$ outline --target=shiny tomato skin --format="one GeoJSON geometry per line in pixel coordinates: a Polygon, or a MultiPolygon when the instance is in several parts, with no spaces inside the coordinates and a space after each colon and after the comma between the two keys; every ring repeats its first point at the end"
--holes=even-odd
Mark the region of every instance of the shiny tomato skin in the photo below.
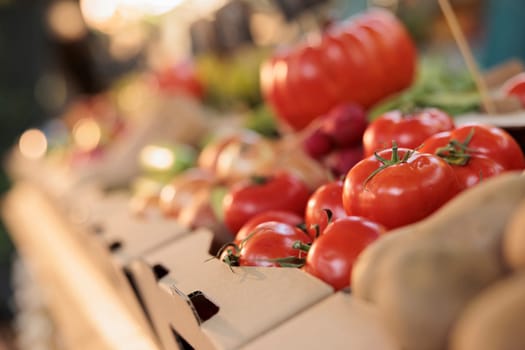
{"type": "Polygon", "coordinates": [[[461,166],[451,165],[455,172],[459,182],[465,189],[471,187],[488,178],[505,172],[505,169],[502,165],[490,158],[482,155],[473,155],[469,161],[468,166],[461,166]]]}
{"type": "MultiPolygon", "coordinates": [[[[475,185],[481,181],[506,171],[505,167],[497,161],[487,156],[474,151],[474,152],[467,151],[467,153],[470,157],[465,164],[462,165],[450,164],[456,175],[462,187],[466,189],[475,185]]],[[[454,132],[446,131],[434,135],[430,137],[425,141],[423,146],[418,150],[422,153],[428,153],[438,155],[439,149],[447,145],[450,141],[454,139],[454,132]]],[[[465,141],[460,139],[455,139],[460,142],[465,141]]],[[[445,154],[443,154],[445,160],[447,159],[445,154]]]]}
{"type": "MultiPolygon", "coordinates": [[[[372,176],[373,172],[379,169],[383,164],[374,156],[367,157],[352,168],[347,174],[344,182],[343,193],[343,205],[347,214],[364,217],[383,225],[388,229],[392,229],[419,221],[432,213],[462,190],[461,186],[452,168],[442,159],[431,154],[415,152],[401,147],[398,151],[401,160],[407,152],[413,152],[411,156],[404,162],[384,168],[372,176]]],[[[386,159],[391,159],[392,149],[379,151],[378,155],[386,159]]]]}
{"type": "Polygon", "coordinates": [[[370,106],[383,96],[385,96],[389,93],[385,86],[382,86],[386,71],[382,63],[379,59],[380,55],[380,51],[375,42],[374,43],[374,38],[366,29],[359,26],[353,26],[346,29],[344,33],[344,40],[356,40],[360,45],[360,49],[366,60],[367,64],[366,71],[369,78],[370,89],[366,92],[368,92],[367,100],[363,101],[364,106],[370,106]]]}
{"type": "Polygon", "coordinates": [[[373,97],[370,92],[373,88],[374,83],[368,66],[368,59],[365,46],[354,36],[344,31],[343,28],[338,28],[337,31],[334,30],[332,35],[334,39],[340,42],[348,59],[347,64],[347,76],[351,76],[353,79],[347,79],[352,85],[344,85],[343,96],[344,101],[353,101],[362,105],[365,107],[370,106],[373,102],[373,97]]]}
{"type": "Polygon", "coordinates": [[[303,270],[315,276],[329,284],[337,291],[350,285],[352,266],[363,249],[378,238],[385,232],[385,228],[379,224],[360,217],[350,216],[339,219],[329,224],[326,228],[324,234],[314,241],[308,253],[305,266],[304,265],[303,270]]]}
{"type": "Polygon", "coordinates": [[[430,137],[424,142],[424,146],[419,150],[422,152],[435,153],[437,149],[446,145],[451,140],[455,140],[463,144],[471,134],[473,134],[467,146],[468,148],[467,153],[473,155],[483,155],[502,165],[507,170],[520,170],[525,168],[525,160],[523,152],[518,144],[511,135],[501,128],[477,123],[469,123],[461,126],[447,133],[439,133],[430,137]]]}
{"type": "Polygon", "coordinates": [[[249,220],[256,215],[269,210],[281,210],[290,211],[300,216],[304,216],[305,207],[310,194],[307,186],[303,181],[291,174],[285,172],[281,172],[267,178],[264,183],[240,183],[232,188],[225,196],[222,203],[226,226],[233,232],[238,232],[241,227],[249,220]]]}
{"type": "Polygon", "coordinates": [[[242,240],[249,236],[259,224],[272,221],[289,224],[293,226],[296,226],[303,223],[303,218],[295,213],[289,211],[269,210],[256,215],[246,222],[237,233],[235,237],[235,243],[240,244],[242,240]]]}
{"type": "Polygon", "coordinates": [[[351,58],[338,38],[328,34],[323,36],[319,46],[319,50],[322,54],[320,56],[320,60],[325,69],[325,71],[330,80],[332,80],[337,88],[335,94],[337,101],[345,100],[346,90],[348,89],[357,90],[357,86],[353,88],[353,83],[351,79],[348,79],[348,76],[354,76],[353,68],[351,58]]]}
{"type": "Polygon", "coordinates": [[[417,50],[415,45],[405,27],[401,25],[396,17],[391,12],[376,8],[369,11],[370,15],[363,22],[368,26],[375,29],[379,35],[383,36],[386,43],[390,45],[389,58],[397,63],[396,68],[392,73],[391,79],[396,83],[395,87],[396,91],[405,88],[411,84],[415,75],[417,63],[417,50]]]}
{"type": "Polygon", "coordinates": [[[267,65],[262,65],[265,77],[273,77],[278,81],[270,83],[261,77],[263,94],[280,119],[295,130],[303,129],[313,120],[338,104],[346,102],[354,102],[366,108],[391,94],[409,86],[414,78],[417,53],[410,37],[400,21],[394,16],[384,11],[372,10],[353,18],[338,25],[330,27],[323,35],[319,43],[303,44],[290,50],[290,54],[273,61],[275,69],[270,70],[267,65]],[[293,57],[293,64],[287,59],[293,57]]]}
{"type": "Polygon", "coordinates": [[[415,149],[422,145],[427,138],[439,132],[451,130],[455,127],[452,117],[440,110],[432,108],[428,108],[410,113],[404,113],[399,110],[395,110],[385,113],[369,124],[363,136],[363,141],[365,156],[373,155],[376,152],[391,147],[393,139],[397,142],[398,146],[408,148],[415,149]]]}
{"type": "Polygon", "coordinates": [[[304,258],[306,253],[293,247],[294,242],[300,241],[306,244],[311,242],[311,237],[307,234],[295,226],[283,223],[273,222],[267,222],[258,225],[255,229],[255,233],[247,240],[241,248],[239,259],[240,266],[250,266],[279,267],[281,266],[275,259],[290,257],[304,258]]]}
{"type": "Polygon", "coordinates": [[[296,107],[295,114],[301,117],[301,127],[308,125],[310,121],[304,115],[313,115],[318,116],[323,114],[329,110],[337,101],[338,89],[334,82],[327,74],[326,67],[323,65],[322,58],[323,53],[316,47],[308,45],[298,50],[295,54],[291,55],[287,78],[287,87],[290,91],[291,97],[288,103],[296,107]]]}
{"type": "Polygon", "coordinates": [[[373,43],[376,54],[374,58],[379,61],[379,65],[381,66],[381,80],[379,80],[384,90],[383,94],[377,98],[380,99],[382,95],[387,96],[397,90],[396,85],[400,78],[395,76],[401,72],[397,68],[396,56],[388,43],[392,43],[391,37],[387,38],[379,33],[377,29],[370,26],[366,19],[360,23],[360,27],[364,30],[367,31],[370,38],[370,42],[373,43]]]}
{"type": "Polygon", "coordinates": [[[525,168],[525,160],[523,152],[518,143],[514,140],[512,136],[502,129],[497,127],[487,125],[470,123],[463,125],[454,130],[451,134],[451,138],[459,140],[465,140],[474,128],[474,132],[472,139],[469,143],[469,147],[481,154],[493,159],[501,164],[508,170],[521,170],[525,168]]]}
{"type": "Polygon", "coordinates": [[[332,216],[331,221],[346,217],[347,215],[344,209],[342,201],[343,182],[338,180],[323,185],[316,190],[310,197],[307,203],[305,215],[305,222],[308,229],[312,236],[315,237],[317,233],[315,225],[318,225],[319,234],[323,233],[328,224],[328,217],[325,209],[331,210],[332,216]]]}

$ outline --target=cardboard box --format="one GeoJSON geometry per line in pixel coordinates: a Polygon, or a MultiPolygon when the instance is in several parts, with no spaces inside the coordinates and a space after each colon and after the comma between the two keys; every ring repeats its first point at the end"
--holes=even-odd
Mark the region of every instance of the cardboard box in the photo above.
{"type": "MultiPolygon", "coordinates": [[[[79,336],[85,335],[93,338],[88,342],[100,350],[109,349],[158,349],[157,343],[148,321],[129,284],[122,272],[117,270],[108,252],[99,245],[95,239],[81,231],[67,220],[54,201],[36,186],[26,183],[17,183],[4,199],[2,210],[2,217],[20,253],[35,272],[38,280],[44,287],[42,291],[51,293],[49,307],[53,309],[52,313],[61,324],[69,322],[71,327],[60,328],[75,339],[79,336]]],[[[84,342],[73,348],[86,349],[84,342]]]]}
{"type": "Polygon", "coordinates": [[[162,346],[167,350],[176,349],[181,338],[195,349],[235,349],[240,347],[332,294],[333,290],[328,285],[298,269],[288,268],[264,268],[246,267],[230,269],[227,265],[211,257],[208,252],[212,237],[212,232],[200,229],[129,264],[129,271],[135,281],[136,287],[162,346]]]}
{"type": "Polygon", "coordinates": [[[309,350],[328,349],[392,350],[400,348],[385,326],[380,316],[373,306],[362,301],[354,298],[350,294],[343,292],[338,292],[299,314],[288,321],[251,342],[242,348],[242,350],[263,350],[276,348],[309,350]]]}
{"type": "Polygon", "coordinates": [[[134,215],[129,206],[131,198],[128,192],[118,192],[106,194],[100,191],[99,195],[92,193],[80,201],[76,200],[69,203],[67,216],[70,221],[83,229],[113,254],[113,260],[120,268],[134,258],[139,257],[169,241],[177,239],[189,233],[190,229],[180,224],[174,219],[166,218],[160,214],[141,217],[134,215]]]}

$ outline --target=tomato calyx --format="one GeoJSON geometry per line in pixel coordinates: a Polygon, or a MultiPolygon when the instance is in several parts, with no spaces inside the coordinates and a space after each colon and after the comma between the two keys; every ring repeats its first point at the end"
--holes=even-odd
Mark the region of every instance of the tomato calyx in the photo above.
{"type": "Polygon", "coordinates": [[[303,252],[308,253],[309,249],[310,251],[311,244],[304,243],[298,240],[294,242],[292,246],[293,249],[297,249],[303,252]]]}
{"type": "Polygon", "coordinates": [[[435,153],[449,164],[453,165],[462,166],[467,165],[472,156],[471,153],[476,151],[468,147],[468,146],[474,134],[474,129],[471,129],[469,133],[463,142],[461,142],[455,139],[450,140],[448,144],[445,146],[438,148],[435,153]]]}
{"type": "Polygon", "coordinates": [[[250,178],[251,183],[257,185],[264,185],[270,181],[271,179],[271,177],[262,175],[252,175],[250,178]]]}
{"type": "MultiPolygon", "coordinates": [[[[265,227],[257,227],[246,236],[240,243],[230,242],[225,244],[220,248],[215,257],[227,264],[232,272],[234,272],[232,267],[242,266],[241,259],[242,251],[249,240],[253,238],[257,234],[265,227]]],[[[310,244],[304,243],[299,240],[293,242],[292,248],[300,251],[298,256],[287,256],[275,258],[261,259],[257,261],[276,263],[281,267],[290,267],[301,268],[306,262],[306,254],[310,248],[310,244]]],[[[302,224],[294,226],[302,230],[301,231],[310,238],[311,238],[307,230],[301,228],[302,224]]]]}
{"type": "Polygon", "coordinates": [[[239,257],[240,247],[236,244],[232,242],[231,243],[227,243],[220,248],[216,255],[216,257],[229,266],[230,270],[233,272],[232,266],[236,266],[236,267],[240,266],[239,261],[240,255],[239,257]]]}
{"type": "Polygon", "coordinates": [[[417,151],[413,150],[408,150],[401,159],[399,158],[398,147],[397,143],[394,139],[392,142],[392,150],[391,157],[392,158],[388,159],[381,157],[377,152],[373,152],[375,157],[382,165],[371,173],[366,179],[363,186],[366,187],[366,184],[376,175],[380,172],[387,168],[398,164],[407,163],[408,159],[417,151]]]}

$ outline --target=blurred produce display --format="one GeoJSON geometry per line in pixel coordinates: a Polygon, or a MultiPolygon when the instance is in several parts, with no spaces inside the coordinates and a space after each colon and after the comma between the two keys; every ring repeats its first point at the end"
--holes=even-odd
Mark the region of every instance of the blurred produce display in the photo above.
{"type": "MultiPolygon", "coordinates": [[[[235,272],[238,267],[288,268],[331,291],[369,302],[384,318],[396,340],[406,349],[440,349],[455,344],[478,344],[474,338],[490,324],[480,305],[491,302],[493,293],[513,293],[524,258],[520,249],[524,221],[516,214],[523,212],[525,156],[517,137],[524,128],[525,70],[519,63],[490,84],[490,99],[498,105],[498,117],[485,113],[477,87],[451,41],[446,43],[439,31],[442,19],[432,1],[368,1],[372,6],[356,13],[337,13],[337,1],[180,1],[83,0],[50,10],[49,25],[69,60],[69,73],[53,73],[35,90],[42,101],[57,100],[46,107],[52,118],[23,132],[7,156],[6,164],[12,176],[37,184],[51,197],[86,208],[88,213],[66,213],[103,241],[115,257],[126,249],[126,238],[107,239],[112,215],[101,225],[106,207],[115,211],[123,232],[139,224],[141,233],[156,234],[145,229],[168,223],[180,225],[180,237],[205,229],[206,254],[217,265],[235,272]],[[70,58],[91,48],[89,41],[105,48],[87,58],[70,58]],[[64,13],[83,20],[82,25],[63,24],[64,13]],[[89,63],[84,73],[78,71],[84,59],[89,63]],[[96,80],[97,72],[108,80],[96,80]]],[[[476,27],[464,9],[479,9],[477,1],[458,1],[468,38],[476,38],[476,27]]],[[[159,262],[150,268],[158,284],[170,271],[159,262]]],[[[174,295],[191,300],[188,288],[179,290],[175,279],[174,295]]],[[[150,252],[170,245],[157,242],[150,252]]]]}

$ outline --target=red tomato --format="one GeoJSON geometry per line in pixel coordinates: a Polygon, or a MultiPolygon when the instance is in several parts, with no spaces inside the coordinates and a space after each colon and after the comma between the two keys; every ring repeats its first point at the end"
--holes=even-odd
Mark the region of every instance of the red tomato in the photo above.
{"type": "Polygon", "coordinates": [[[521,105],[525,107],[525,72],[516,75],[505,81],[502,86],[502,90],[505,95],[510,96],[515,96],[520,99],[521,105]]]}
{"type": "Polygon", "coordinates": [[[235,244],[240,244],[244,239],[250,235],[259,224],[272,221],[289,224],[295,226],[304,223],[302,217],[292,212],[287,211],[269,210],[256,215],[246,222],[242,227],[237,233],[235,239],[235,244]]]}
{"type": "Polygon", "coordinates": [[[450,132],[448,139],[442,135],[436,136],[425,141],[425,146],[421,149],[427,152],[433,153],[436,149],[447,145],[450,140],[455,140],[460,143],[466,143],[467,147],[466,152],[469,154],[484,155],[500,164],[507,170],[520,170],[525,168],[525,158],[523,152],[518,144],[510,134],[500,128],[487,125],[473,123],[464,125],[450,132]]]}
{"type": "Polygon", "coordinates": [[[485,155],[479,153],[469,147],[470,139],[461,140],[455,139],[451,136],[455,131],[446,131],[434,135],[427,139],[419,151],[423,153],[430,153],[441,157],[450,164],[463,188],[468,188],[473,186],[482,180],[504,172],[505,168],[495,160],[485,155]]]}
{"type": "Polygon", "coordinates": [[[363,136],[363,141],[365,157],[372,155],[376,152],[388,148],[392,145],[392,141],[396,141],[399,147],[415,149],[422,145],[427,138],[438,132],[452,130],[454,127],[453,119],[447,114],[440,110],[432,108],[427,108],[411,113],[406,114],[398,110],[391,111],[384,114],[369,124],[363,136]]]}
{"type": "Polygon", "coordinates": [[[351,273],[353,265],[362,250],[385,232],[385,228],[381,225],[360,217],[351,216],[334,221],[326,227],[324,234],[314,241],[307,255],[306,263],[303,269],[307,272],[319,278],[332,286],[335,290],[339,290],[350,285],[351,273]]]}
{"type": "Polygon", "coordinates": [[[399,74],[403,72],[398,69],[397,55],[390,54],[393,52],[392,47],[392,42],[391,37],[387,37],[382,35],[377,27],[372,27],[368,21],[363,21],[360,26],[368,32],[371,37],[373,38],[371,42],[375,44],[377,56],[374,56],[379,62],[382,69],[382,81],[385,92],[378,97],[379,100],[382,96],[387,95],[398,90],[397,86],[400,79],[399,74]],[[377,58],[383,58],[380,60],[377,58]]]}
{"type": "Polygon", "coordinates": [[[279,56],[276,59],[273,66],[273,76],[274,82],[273,84],[274,94],[276,101],[275,105],[280,115],[286,116],[286,120],[290,119],[290,123],[296,120],[295,112],[293,108],[289,102],[291,98],[290,93],[287,88],[287,79],[289,63],[289,54],[284,53],[279,56]]]}
{"type": "Polygon", "coordinates": [[[246,222],[256,215],[269,210],[281,210],[294,212],[298,215],[303,216],[306,203],[309,197],[309,191],[307,185],[302,181],[293,175],[283,172],[272,176],[260,179],[256,182],[246,183],[241,183],[234,187],[223,199],[223,208],[226,226],[233,232],[237,232],[246,222]]]}
{"type": "Polygon", "coordinates": [[[363,27],[355,25],[348,28],[347,27],[345,39],[353,36],[362,46],[362,50],[367,62],[367,71],[370,77],[371,89],[368,91],[370,100],[365,102],[365,106],[368,106],[379,100],[382,96],[386,96],[390,94],[390,92],[384,82],[388,73],[381,59],[383,58],[373,35],[363,27]]]}
{"type": "Polygon", "coordinates": [[[352,84],[356,84],[352,80],[348,79],[351,58],[338,38],[335,37],[327,33],[327,34],[323,36],[322,40],[319,45],[319,49],[322,54],[320,55],[320,59],[327,75],[334,83],[335,86],[340,87],[335,90],[337,101],[345,100],[346,90],[347,88],[351,88],[352,84]]]}
{"type": "Polygon", "coordinates": [[[290,56],[287,77],[287,89],[290,96],[289,103],[293,103],[295,107],[293,116],[299,118],[295,119],[296,123],[300,123],[300,129],[309,124],[311,120],[302,116],[310,114],[317,116],[324,113],[336,104],[338,91],[333,81],[327,75],[324,66],[321,61],[322,52],[316,48],[311,46],[307,46],[300,49],[295,53],[290,56]]]}
{"type": "Polygon", "coordinates": [[[422,153],[404,148],[399,149],[395,146],[391,149],[378,152],[379,157],[373,156],[366,158],[354,166],[348,173],[345,179],[343,190],[343,204],[347,214],[361,216],[377,222],[390,229],[410,224],[422,219],[432,213],[454,196],[462,189],[453,170],[442,158],[426,153],[422,153]]]}
{"type": "Polygon", "coordinates": [[[343,93],[342,101],[355,101],[367,107],[371,103],[371,96],[369,92],[372,88],[373,83],[368,68],[368,61],[365,52],[365,46],[353,36],[347,33],[341,28],[336,28],[326,34],[341,43],[347,59],[345,67],[346,73],[342,76],[346,78],[347,83],[340,86],[343,93]],[[353,79],[348,79],[349,75],[353,79]]]}
{"type": "Polygon", "coordinates": [[[368,16],[364,22],[368,26],[375,29],[380,36],[382,36],[385,42],[390,45],[389,55],[388,58],[396,62],[395,69],[389,72],[388,79],[392,79],[396,84],[394,92],[410,85],[415,75],[417,60],[416,48],[405,28],[400,25],[396,17],[391,12],[375,8],[369,11],[374,16],[368,16]]]}
{"type": "Polygon", "coordinates": [[[385,97],[410,85],[414,76],[416,56],[414,45],[401,23],[392,15],[384,11],[374,10],[358,16],[354,17],[340,25],[330,28],[318,43],[311,45],[302,45],[295,49],[288,57],[284,56],[275,60],[272,74],[268,74],[269,68],[264,64],[264,75],[275,78],[276,82],[270,83],[261,78],[263,94],[278,116],[294,129],[302,129],[318,116],[324,114],[334,106],[346,102],[352,102],[368,107],[385,97]],[[285,65],[280,64],[281,61],[286,61],[285,65]]]}
{"type": "Polygon", "coordinates": [[[331,220],[334,221],[340,218],[347,217],[342,201],[343,183],[342,181],[333,181],[318,188],[310,197],[307,203],[305,217],[306,225],[312,237],[316,237],[317,232],[315,226],[317,225],[319,234],[322,234],[328,223],[328,216],[325,210],[326,209],[330,210],[332,216],[331,220]]]}
{"type": "Polygon", "coordinates": [[[305,244],[311,243],[311,237],[303,231],[296,227],[288,224],[275,222],[269,222],[260,224],[256,227],[255,232],[244,244],[241,248],[239,256],[239,266],[256,266],[275,267],[286,266],[285,262],[279,262],[275,259],[290,258],[304,258],[305,253],[298,249],[293,248],[294,242],[299,241],[305,244]]]}

